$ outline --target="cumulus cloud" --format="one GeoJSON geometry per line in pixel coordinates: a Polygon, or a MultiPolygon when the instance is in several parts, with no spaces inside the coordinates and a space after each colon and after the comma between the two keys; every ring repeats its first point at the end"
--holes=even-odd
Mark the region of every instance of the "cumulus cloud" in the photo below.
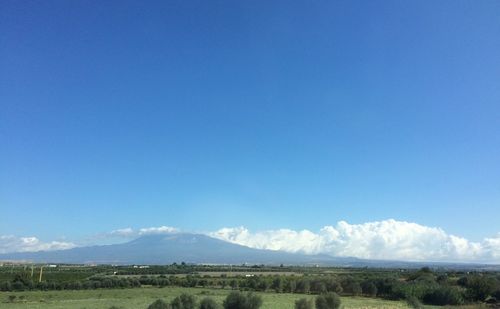
{"type": "Polygon", "coordinates": [[[136,230],[131,227],[114,230],[108,233],[101,235],[100,234],[100,238],[133,238],[145,235],[159,234],[163,234],[176,233],[180,231],[177,228],[168,226],[158,226],[160,227],[155,227],[141,228],[136,230]]]}
{"type": "Polygon", "coordinates": [[[141,228],[139,231],[139,235],[162,234],[175,233],[179,231],[177,228],[166,226],[161,226],[159,227],[141,228]]]}
{"type": "Polygon", "coordinates": [[[288,229],[271,230],[253,233],[244,227],[224,228],[208,234],[214,237],[231,242],[255,248],[314,254],[324,253],[335,256],[354,257],[372,259],[421,261],[470,261],[499,262],[500,256],[500,234],[493,238],[487,238],[482,242],[472,242],[464,238],[448,234],[439,228],[425,226],[414,223],[392,220],[388,220],[358,224],[350,224],[344,221],[340,221],[334,226],[326,226],[316,233],[308,230],[296,231],[288,229]]]}
{"type": "Polygon", "coordinates": [[[33,236],[29,237],[20,237],[12,235],[0,235],[0,253],[23,252],[48,251],[70,249],[79,246],[93,245],[98,244],[115,243],[121,241],[124,239],[131,239],[146,235],[175,233],[180,231],[176,228],[167,226],[155,227],[141,228],[136,230],[129,227],[111,231],[111,232],[94,235],[83,240],[83,242],[79,242],[78,245],[72,242],[56,241],[45,242],[33,236]]]}
{"type": "Polygon", "coordinates": [[[11,235],[4,235],[0,237],[0,253],[15,252],[43,251],[59,250],[64,249],[68,249],[72,248],[76,246],[75,243],[58,241],[44,242],[40,240],[36,237],[18,237],[11,235]]]}
{"type": "Polygon", "coordinates": [[[483,243],[485,248],[487,252],[489,252],[491,258],[497,261],[500,261],[500,232],[496,237],[490,238],[486,238],[483,243]]]}
{"type": "Polygon", "coordinates": [[[135,231],[131,228],[122,228],[124,229],[119,229],[111,231],[109,234],[109,236],[126,237],[131,237],[136,236],[136,235],[135,231]]]}
{"type": "MultiPolygon", "coordinates": [[[[474,242],[458,236],[449,234],[439,228],[426,226],[415,223],[391,220],[387,220],[357,224],[350,224],[345,221],[340,221],[333,225],[324,227],[318,231],[282,229],[253,232],[244,227],[222,228],[214,232],[207,233],[209,236],[254,248],[311,254],[328,254],[333,256],[354,257],[369,259],[418,261],[475,262],[500,263],[500,233],[495,236],[487,238],[480,242],[474,242]]],[[[76,247],[75,243],[59,241],[44,242],[35,237],[0,236],[0,253],[67,249],[76,247]]],[[[108,233],[100,234],[89,239],[87,245],[95,244],[103,241],[110,243],[136,238],[144,235],[178,233],[179,229],[168,226],[160,226],[135,229],[129,227],[115,230],[108,233]]]]}

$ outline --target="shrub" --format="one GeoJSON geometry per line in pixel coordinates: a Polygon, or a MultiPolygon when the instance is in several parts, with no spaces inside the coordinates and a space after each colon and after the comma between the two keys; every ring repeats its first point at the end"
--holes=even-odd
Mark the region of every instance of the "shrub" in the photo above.
{"type": "Polygon", "coordinates": [[[373,282],[369,281],[366,281],[361,284],[362,292],[365,295],[372,296],[370,297],[375,297],[377,294],[377,288],[375,284],[373,282]]]}
{"type": "Polygon", "coordinates": [[[164,301],[160,299],[156,300],[156,301],[149,305],[147,309],[170,309],[170,305],[164,301]]]}
{"type": "Polygon", "coordinates": [[[496,280],[494,278],[482,276],[475,276],[470,278],[467,282],[467,289],[466,294],[469,299],[477,301],[483,301],[495,291],[496,284],[496,280]]]}
{"type": "Polygon", "coordinates": [[[414,296],[410,296],[408,297],[407,297],[406,301],[409,306],[416,309],[419,309],[423,307],[419,299],[414,296]]]}
{"type": "Polygon", "coordinates": [[[327,291],[330,292],[334,292],[338,294],[342,293],[343,291],[341,284],[332,278],[328,278],[325,282],[327,291]]]}
{"type": "Polygon", "coordinates": [[[457,285],[461,286],[462,287],[466,287],[468,283],[468,278],[467,276],[464,276],[460,277],[457,281],[457,285]]]}
{"type": "Polygon", "coordinates": [[[340,308],[341,302],[340,298],[337,293],[330,292],[316,297],[316,309],[335,309],[340,308]]]}
{"type": "Polygon", "coordinates": [[[200,303],[199,309],[215,309],[219,308],[218,304],[211,298],[207,297],[205,297],[200,303]]]}
{"type": "Polygon", "coordinates": [[[459,305],[464,303],[463,298],[461,293],[456,288],[448,287],[438,287],[440,288],[433,289],[423,295],[423,302],[427,304],[436,305],[459,305]]]}
{"type": "Polygon", "coordinates": [[[259,309],[262,304],[262,300],[259,296],[249,293],[245,295],[240,292],[234,291],[229,294],[224,301],[223,305],[225,309],[259,309]]]}
{"type": "Polygon", "coordinates": [[[313,305],[312,300],[309,299],[309,300],[305,298],[302,298],[295,301],[295,309],[313,309],[313,305]]]}
{"type": "Polygon", "coordinates": [[[360,285],[359,282],[354,279],[350,277],[345,277],[341,282],[341,283],[343,290],[344,293],[354,295],[358,295],[362,293],[362,290],[360,285]]]}
{"type": "Polygon", "coordinates": [[[499,289],[492,293],[492,296],[496,298],[498,300],[500,300],[500,287],[499,289]]]}
{"type": "Polygon", "coordinates": [[[171,308],[174,309],[195,309],[196,305],[196,300],[194,296],[184,293],[179,296],[173,299],[171,303],[171,308]]]}

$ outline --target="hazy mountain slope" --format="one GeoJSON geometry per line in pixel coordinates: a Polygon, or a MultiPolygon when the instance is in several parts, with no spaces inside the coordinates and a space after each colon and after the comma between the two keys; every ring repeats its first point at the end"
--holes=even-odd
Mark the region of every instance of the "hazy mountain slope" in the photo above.
{"type": "Polygon", "coordinates": [[[86,263],[109,264],[142,264],[157,265],[183,262],[199,264],[256,264],[277,265],[281,264],[292,265],[313,265],[318,264],[324,266],[391,268],[417,268],[425,266],[429,266],[453,269],[469,269],[498,270],[500,266],[496,265],[436,262],[416,262],[369,260],[353,258],[337,257],[326,255],[309,255],[268,250],[255,249],[217,239],[202,234],[173,233],[168,234],[144,236],[126,243],[109,245],[82,247],[65,250],[0,254],[0,260],[17,260],[48,263],[65,263],[82,264],[86,263]]]}
{"type": "Polygon", "coordinates": [[[110,245],[83,247],[65,250],[2,254],[0,260],[28,260],[38,262],[65,263],[129,264],[169,264],[174,262],[224,264],[240,264],[244,263],[257,264],[335,264],[348,265],[358,260],[347,258],[335,258],[323,255],[314,256],[276,251],[255,249],[227,242],[204,235],[195,234],[178,233],[174,234],[154,235],[144,236],[126,243],[110,245]]]}

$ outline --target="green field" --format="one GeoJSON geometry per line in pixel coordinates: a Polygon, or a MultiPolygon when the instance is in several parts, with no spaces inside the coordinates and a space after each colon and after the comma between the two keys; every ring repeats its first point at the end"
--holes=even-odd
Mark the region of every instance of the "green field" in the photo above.
{"type": "MultiPolygon", "coordinates": [[[[113,305],[129,309],[146,309],[149,304],[159,298],[169,301],[184,292],[194,295],[200,300],[207,295],[213,298],[220,303],[231,290],[191,288],[165,287],[161,288],[117,289],[88,290],[74,291],[40,291],[18,292],[4,292],[0,293],[0,308],[18,309],[22,308],[45,309],[51,308],[62,309],[107,309],[113,305]],[[9,295],[17,295],[16,302],[12,303],[7,302],[9,295]]],[[[404,302],[394,301],[388,301],[374,298],[356,297],[342,297],[342,303],[344,308],[408,308],[404,302]]],[[[294,307],[295,300],[304,297],[314,297],[313,295],[265,293],[256,293],[262,296],[264,302],[263,303],[262,309],[289,309],[294,307]]]]}

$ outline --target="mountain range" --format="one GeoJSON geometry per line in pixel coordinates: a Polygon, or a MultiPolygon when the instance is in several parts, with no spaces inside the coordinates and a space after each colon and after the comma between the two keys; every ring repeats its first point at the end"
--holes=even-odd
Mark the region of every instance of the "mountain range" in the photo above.
{"type": "Polygon", "coordinates": [[[82,247],[63,250],[49,251],[27,252],[0,254],[0,260],[19,260],[37,262],[87,264],[115,264],[119,265],[136,264],[147,264],[151,265],[170,264],[176,262],[183,262],[197,264],[264,264],[269,265],[278,264],[322,264],[329,262],[338,261],[344,264],[357,260],[348,258],[335,258],[325,255],[308,255],[269,250],[256,249],[224,241],[201,234],[179,233],[147,235],[125,243],[117,244],[82,247]]]}
{"type": "Polygon", "coordinates": [[[433,263],[371,260],[348,257],[335,257],[323,254],[317,255],[310,255],[252,248],[228,242],[201,234],[181,233],[146,235],[125,243],[72,248],[64,250],[10,253],[0,254],[0,261],[22,261],[40,263],[96,264],[130,265],[134,264],[153,265],[162,265],[182,262],[196,264],[228,264],[237,265],[241,264],[290,265],[312,265],[350,267],[376,267],[409,268],[420,267],[424,265],[432,265],[440,267],[459,268],[494,268],[498,270],[498,266],[477,264],[433,263]]]}

